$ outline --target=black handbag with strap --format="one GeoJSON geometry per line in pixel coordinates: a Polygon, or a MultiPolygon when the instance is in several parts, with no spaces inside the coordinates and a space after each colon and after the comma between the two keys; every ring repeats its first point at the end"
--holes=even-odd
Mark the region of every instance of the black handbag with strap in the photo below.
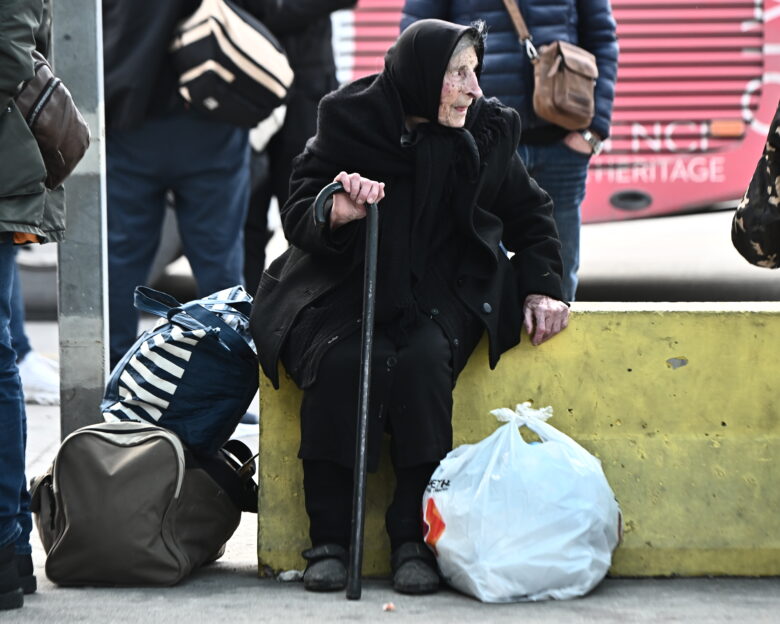
{"type": "Polygon", "coordinates": [[[748,262],[757,266],[774,269],[780,267],[780,101],[768,133],[762,156],[759,160],[744,196],[736,209],[732,222],[731,236],[734,247],[748,262]]]}
{"type": "Polygon", "coordinates": [[[174,66],[179,75],[179,93],[192,107],[222,121],[245,127],[254,127],[288,99],[288,92],[293,80],[293,73],[282,47],[271,33],[258,19],[231,0],[202,0],[198,10],[178,25],[170,49],[174,66]]]}

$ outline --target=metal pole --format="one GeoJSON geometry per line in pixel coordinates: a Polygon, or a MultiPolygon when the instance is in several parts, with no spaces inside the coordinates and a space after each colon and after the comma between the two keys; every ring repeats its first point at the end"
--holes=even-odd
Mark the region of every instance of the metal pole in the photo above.
{"type": "Polygon", "coordinates": [[[92,143],[84,158],[65,183],[67,206],[67,227],[65,241],[58,245],[58,316],[60,341],[61,393],[61,434],[63,438],[75,429],[101,420],[99,405],[103,394],[107,365],[108,324],[107,307],[106,223],[105,157],[103,106],[102,17],[101,0],[53,0],[53,26],[52,42],[55,73],[67,86],[90,128],[92,143]]]}

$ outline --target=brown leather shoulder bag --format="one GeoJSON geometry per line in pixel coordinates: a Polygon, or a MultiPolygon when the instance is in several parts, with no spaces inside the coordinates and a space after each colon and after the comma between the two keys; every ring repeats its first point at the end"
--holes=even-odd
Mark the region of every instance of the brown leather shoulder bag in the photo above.
{"type": "Polygon", "coordinates": [[[46,188],[53,189],[60,185],[73,170],[89,147],[90,131],[84,119],[78,110],[70,93],[60,79],[56,77],[45,57],[37,51],[33,51],[35,75],[32,79],[22,84],[15,98],[16,105],[24,117],[38,144],[47,170],[46,188]]]}
{"type": "Polygon", "coordinates": [[[587,51],[571,43],[563,41],[555,41],[536,50],[532,42],[531,36],[515,0],[503,0],[515,26],[521,44],[534,67],[534,86],[533,103],[534,111],[539,117],[569,130],[581,130],[588,127],[595,113],[594,92],[598,71],[594,55],[587,51]]]}

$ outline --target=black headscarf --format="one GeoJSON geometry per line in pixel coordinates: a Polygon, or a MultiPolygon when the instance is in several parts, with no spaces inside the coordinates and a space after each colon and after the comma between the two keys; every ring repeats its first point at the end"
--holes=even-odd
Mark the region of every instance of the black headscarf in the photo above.
{"type": "Polygon", "coordinates": [[[356,80],[325,96],[319,104],[317,133],[307,145],[307,151],[333,164],[339,169],[377,175],[394,175],[413,171],[412,154],[400,141],[406,132],[405,119],[408,114],[430,119],[430,125],[457,134],[459,129],[442,128],[437,121],[443,78],[452,53],[461,38],[469,33],[477,41],[478,75],[481,70],[484,48],[482,27],[464,26],[440,20],[427,19],[416,22],[403,32],[386,54],[383,72],[356,80]]]}
{"type": "Polygon", "coordinates": [[[384,72],[355,81],[324,98],[320,103],[317,134],[307,146],[307,151],[333,165],[335,175],[340,169],[380,179],[409,176],[413,183],[413,197],[387,211],[380,210],[380,244],[377,315],[378,322],[394,321],[401,330],[413,322],[416,310],[411,288],[423,277],[435,236],[441,237],[444,230],[440,224],[452,227],[451,215],[444,216],[441,210],[453,188],[453,177],[474,181],[479,168],[479,155],[474,139],[467,129],[444,127],[437,122],[444,75],[452,54],[462,36],[471,34],[476,43],[479,76],[484,49],[482,29],[431,19],[416,22],[402,33],[386,54],[384,72]],[[406,116],[416,116],[429,120],[409,132],[405,126],[406,116]]]}
{"type": "Polygon", "coordinates": [[[476,50],[478,59],[477,76],[481,74],[484,46],[481,30],[476,27],[466,27],[440,20],[429,19],[416,22],[403,32],[385,56],[384,71],[398,91],[405,114],[422,117],[437,124],[438,113],[443,79],[450,59],[460,39],[469,33],[476,42],[476,50]]]}

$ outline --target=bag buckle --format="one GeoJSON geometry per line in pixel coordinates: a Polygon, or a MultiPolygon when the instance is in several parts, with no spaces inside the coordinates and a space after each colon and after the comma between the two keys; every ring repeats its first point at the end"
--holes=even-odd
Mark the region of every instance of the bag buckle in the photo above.
{"type": "Polygon", "coordinates": [[[242,479],[250,479],[255,475],[256,471],[255,459],[259,456],[259,453],[255,453],[252,457],[242,464],[238,470],[237,469],[237,473],[242,479]]]}
{"type": "Polygon", "coordinates": [[[526,53],[530,61],[533,63],[540,57],[537,50],[533,44],[530,38],[521,41],[521,43],[525,48],[526,53]]]}

